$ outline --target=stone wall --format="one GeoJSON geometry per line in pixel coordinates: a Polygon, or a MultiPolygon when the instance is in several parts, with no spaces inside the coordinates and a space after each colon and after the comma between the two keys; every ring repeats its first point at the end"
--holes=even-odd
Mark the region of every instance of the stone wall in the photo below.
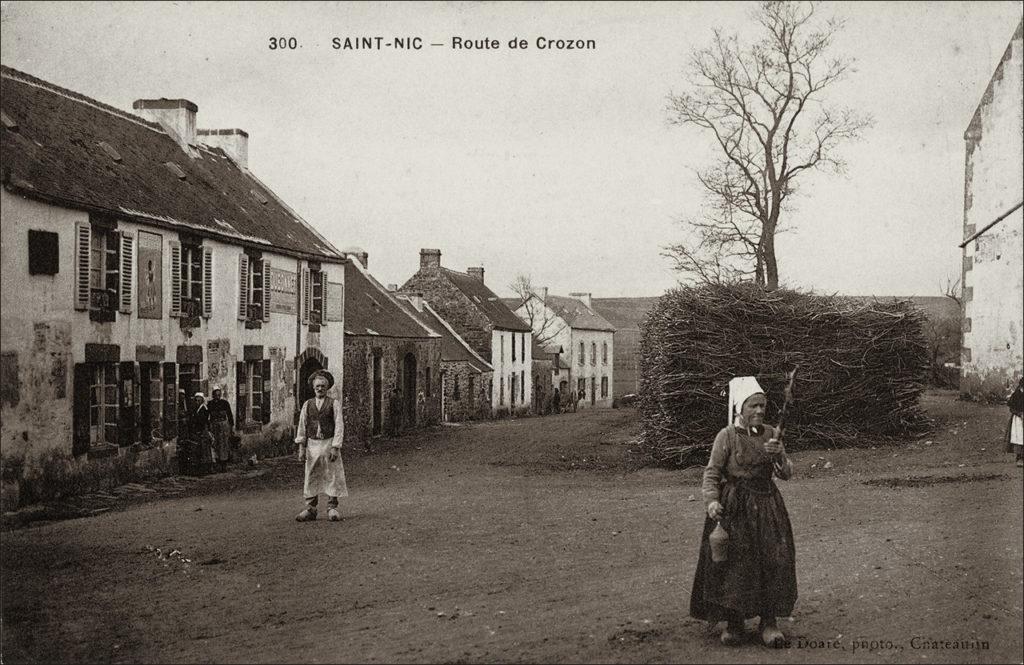
{"type": "Polygon", "coordinates": [[[344,372],[346,379],[342,391],[346,445],[367,446],[373,437],[373,355],[379,355],[381,359],[381,413],[380,436],[393,436],[407,430],[439,424],[441,419],[440,338],[410,339],[345,335],[344,372]],[[416,359],[416,393],[411,399],[415,403],[414,412],[410,411],[410,398],[406,393],[404,378],[404,358],[411,353],[416,359]]]}
{"type": "Polygon", "coordinates": [[[478,419],[486,419],[490,413],[490,392],[491,372],[481,373],[472,369],[468,362],[461,361],[457,362],[441,362],[444,375],[443,384],[444,400],[443,405],[444,417],[447,422],[457,422],[478,419]],[[470,391],[470,377],[474,385],[470,391]]]}
{"type": "Polygon", "coordinates": [[[430,305],[466,342],[469,346],[485,360],[491,362],[493,325],[489,320],[466,295],[446,278],[438,268],[422,268],[401,287],[401,292],[412,294],[422,293],[423,297],[430,305]]]}

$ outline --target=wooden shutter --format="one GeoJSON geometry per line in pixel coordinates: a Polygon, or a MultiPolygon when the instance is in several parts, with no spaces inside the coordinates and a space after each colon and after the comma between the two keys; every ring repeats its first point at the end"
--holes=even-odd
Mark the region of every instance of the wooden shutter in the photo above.
{"type": "Polygon", "coordinates": [[[269,359],[261,360],[262,368],[261,372],[263,389],[262,402],[262,407],[261,414],[263,423],[270,423],[271,393],[271,362],[269,359]]]}
{"type": "Polygon", "coordinates": [[[212,248],[208,247],[203,247],[203,293],[202,316],[209,319],[212,313],[213,283],[212,248]]]}
{"type": "Polygon", "coordinates": [[[163,417],[162,430],[164,439],[169,440],[177,437],[177,421],[178,397],[176,375],[176,366],[174,362],[164,362],[162,366],[163,381],[162,385],[163,391],[163,417]]]}
{"type": "Polygon", "coordinates": [[[73,388],[73,430],[72,451],[73,455],[77,456],[88,452],[90,443],[90,411],[91,399],[90,394],[92,379],[92,366],[87,363],[78,363],[74,365],[73,388]]]}
{"type": "Polygon", "coordinates": [[[321,274],[322,285],[321,290],[322,298],[321,321],[320,326],[326,326],[328,320],[329,302],[328,283],[327,274],[325,271],[321,271],[320,276],[321,274]]]}
{"type": "Polygon", "coordinates": [[[132,310],[135,257],[134,250],[134,237],[128,232],[122,231],[120,237],[119,311],[126,314],[130,314],[132,310]]]}
{"type": "Polygon", "coordinates": [[[171,291],[171,302],[170,317],[181,317],[182,313],[181,282],[181,270],[182,250],[180,242],[176,241],[169,241],[171,264],[171,277],[170,281],[171,291]]]}
{"type": "Polygon", "coordinates": [[[269,322],[270,318],[270,302],[271,298],[270,283],[270,260],[264,259],[262,263],[263,273],[263,313],[262,320],[265,322],[269,322]]]}
{"type": "MultiPolygon", "coordinates": [[[[90,266],[91,244],[91,226],[85,223],[76,225],[75,279],[75,308],[79,310],[88,310],[90,305],[90,266]]],[[[88,447],[88,432],[86,432],[86,451],[88,447]]]]}
{"type": "Polygon", "coordinates": [[[245,362],[236,362],[236,428],[241,429],[247,420],[246,409],[246,387],[247,381],[246,366],[245,362]]]}
{"type": "Polygon", "coordinates": [[[247,309],[249,293],[249,257],[244,253],[239,255],[239,288],[238,311],[238,320],[247,320],[247,309]]]}
{"type": "Polygon", "coordinates": [[[310,272],[307,267],[303,267],[301,274],[301,282],[300,286],[301,296],[300,308],[301,312],[301,323],[305,324],[309,324],[309,317],[311,306],[311,291],[310,272]]]}
{"type": "Polygon", "coordinates": [[[119,362],[118,381],[118,398],[119,402],[118,417],[118,446],[131,446],[135,441],[136,426],[135,393],[134,389],[136,378],[135,363],[131,361],[119,362]]]}

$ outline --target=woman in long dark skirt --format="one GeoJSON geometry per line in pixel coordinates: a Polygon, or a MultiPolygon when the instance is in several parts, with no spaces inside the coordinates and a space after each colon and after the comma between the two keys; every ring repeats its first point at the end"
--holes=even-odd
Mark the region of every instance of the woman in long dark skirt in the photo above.
{"type": "Polygon", "coordinates": [[[791,525],[783,499],[772,478],[790,479],[792,466],[774,429],[763,423],[767,401],[763,391],[753,377],[739,377],[730,382],[730,424],[717,434],[703,478],[702,492],[707,512],[691,597],[690,612],[693,617],[714,622],[727,621],[720,640],[725,644],[732,645],[744,642],[744,619],[760,616],[759,636],[765,645],[778,648],[786,645],[785,637],[777,626],[776,616],[790,616],[797,597],[795,554],[791,525]],[[727,534],[726,561],[713,561],[710,537],[720,521],[727,534]]]}

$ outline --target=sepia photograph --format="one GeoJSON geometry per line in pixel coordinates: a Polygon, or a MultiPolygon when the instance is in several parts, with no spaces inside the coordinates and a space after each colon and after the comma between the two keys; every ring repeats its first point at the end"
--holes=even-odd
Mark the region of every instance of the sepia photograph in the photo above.
{"type": "Polygon", "coordinates": [[[1019,1],[309,1],[0,1],[0,663],[1024,663],[1024,5],[1019,1]]]}

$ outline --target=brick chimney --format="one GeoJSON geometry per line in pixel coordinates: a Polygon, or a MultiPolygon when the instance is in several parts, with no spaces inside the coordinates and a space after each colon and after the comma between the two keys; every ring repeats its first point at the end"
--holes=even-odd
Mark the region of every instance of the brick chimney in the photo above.
{"type": "Polygon", "coordinates": [[[356,258],[364,269],[368,269],[368,253],[360,247],[353,246],[342,249],[342,253],[351,258],[356,258]]]}
{"type": "Polygon", "coordinates": [[[569,293],[570,297],[576,298],[582,301],[588,308],[592,308],[592,294],[588,292],[589,293],[579,292],[569,293]]]}
{"type": "Polygon", "coordinates": [[[398,285],[394,283],[389,283],[387,286],[387,290],[390,292],[397,292],[398,290],[398,285]]]}
{"type": "Polygon", "coordinates": [[[138,99],[133,104],[133,109],[139,112],[140,116],[147,120],[160,124],[176,142],[183,146],[196,144],[196,116],[198,108],[196,104],[186,99],[138,99]]]}
{"type": "Polygon", "coordinates": [[[484,275],[485,271],[483,267],[468,267],[467,270],[467,274],[472,277],[478,280],[482,283],[484,283],[484,275]]]}
{"type": "Polygon", "coordinates": [[[198,129],[197,134],[199,142],[207,146],[221,148],[240,168],[247,169],[248,155],[248,134],[244,130],[236,129],[198,129]]]}
{"type": "Polygon", "coordinates": [[[438,249],[433,249],[421,248],[420,253],[420,268],[440,268],[441,251],[438,249]]]}

